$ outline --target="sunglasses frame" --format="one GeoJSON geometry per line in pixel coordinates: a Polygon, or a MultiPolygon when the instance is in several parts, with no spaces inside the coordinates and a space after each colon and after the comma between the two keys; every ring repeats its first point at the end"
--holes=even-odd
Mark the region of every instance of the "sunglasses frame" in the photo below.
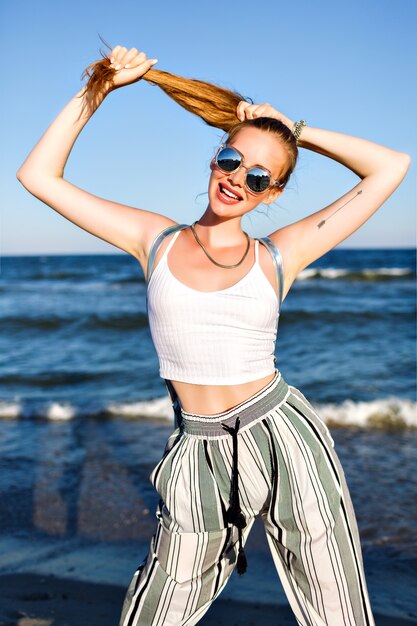
{"type": "Polygon", "coordinates": [[[277,186],[281,188],[285,186],[285,184],[276,179],[277,180],[272,180],[272,173],[266,168],[258,164],[255,164],[249,167],[244,165],[244,157],[242,153],[237,149],[233,146],[229,146],[226,142],[220,144],[216,152],[213,160],[217,168],[222,172],[226,174],[231,174],[236,172],[242,167],[246,169],[245,184],[246,189],[251,193],[256,195],[264,193],[272,187],[277,186]],[[247,183],[247,179],[249,171],[256,168],[260,169],[268,174],[270,179],[270,183],[266,189],[262,191],[255,191],[250,188],[247,183]],[[218,163],[217,158],[220,152],[223,148],[228,148],[235,151],[241,158],[241,162],[236,169],[230,171],[226,171],[222,169],[218,163]]]}

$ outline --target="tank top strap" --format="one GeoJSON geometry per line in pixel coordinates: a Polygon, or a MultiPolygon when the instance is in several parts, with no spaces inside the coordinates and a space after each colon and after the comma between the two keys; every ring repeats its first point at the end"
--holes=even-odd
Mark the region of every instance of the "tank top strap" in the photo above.
{"type": "Polygon", "coordinates": [[[171,239],[162,256],[161,257],[161,261],[163,257],[166,257],[170,250],[173,244],[177,238],[180,233],[180,230],[178,230],[171,239]]]}
{"type": "MultiPolygon", "coordinates": [[[[262,243],[268,250],[273,260],[275,265],[276,275],[276,280],[278,292],[278,302],[279,304],[278,309],[280,313],[281,308],[283,292],[284,274],[283,262],[281,254],[278,248],[271,238],[266,236],[259,239],[262,243]]],[[[278,320],[277,325],[278,327],[278,320]]]]}
{"type": "Polygon", "coordinates": [[[259,241],[256,237],[255,242],[255,261],[258,265],[259,263],[259,241]]]}
{"type": "Polygon", "coordinates": [[[169,235],[174,232],[178,231],[176,235],[173,237],[166,250],[165,253],[167,253],[181,230],[188,227],[188,224],[177,224],[168,227],[159,233],[155,238],[151,246],[148,257],[146,282],[148,285],[153,268],[155,257],[158,249],[165,237],[169,235]]]}

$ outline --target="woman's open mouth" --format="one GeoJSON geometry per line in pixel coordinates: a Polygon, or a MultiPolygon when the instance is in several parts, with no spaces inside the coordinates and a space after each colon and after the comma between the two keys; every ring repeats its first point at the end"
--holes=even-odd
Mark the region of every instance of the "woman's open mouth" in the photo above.
{"type": "Polygon", "coordinates": [[[228,187],[221,183],[218,184],[217,191],[217,195],[219,199],[227,204],[233,204],[239,202],[244,199],[240,195],[233,191],[228,187]]]}

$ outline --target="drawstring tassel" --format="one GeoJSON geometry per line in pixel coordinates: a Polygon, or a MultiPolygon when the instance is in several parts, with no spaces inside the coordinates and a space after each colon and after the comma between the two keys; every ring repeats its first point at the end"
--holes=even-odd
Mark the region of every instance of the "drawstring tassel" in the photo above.
{"type": "Polygon", "coordinates": [[[237,561],[237,571],[239,575],[241,575],[245,573],[247,569],[247,559],[245,554],[244,551],[242,543],[242,529],[240,528],[238,529],[239,535],[239,547],[237,561]]]}
{"type": "Polygon", "coordinates": [[[232,437],[233,445],[233,464],[231,488],[231,502],[225,516],[227,523],[235,525],[238,529],[239,544],[237,562],[236,562],[238,574],[241,575],[246,572],[247,566],[247,559],[244,551],[242,537],[242,530],[247,524],[246,519],[241,510],[240,506],[238,486],[238,438],[237,438],[240,422],[238,415],[235,424],[235,428],[222,423],[223,429],[227,430],[232,437]]]}

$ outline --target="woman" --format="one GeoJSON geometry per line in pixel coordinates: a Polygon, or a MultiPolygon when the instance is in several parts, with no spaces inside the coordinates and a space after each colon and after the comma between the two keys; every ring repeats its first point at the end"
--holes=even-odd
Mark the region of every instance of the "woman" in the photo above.
{"type": "Polygon", "coordinates": [[[244,545],[256,515],[261,515],[275,564],[298,623],[304,626],[369,626],[374,624],[365,580],[358,529],[346,481],[329,430],[301,391],[287,384],[275,366],[274,351],[280,306],[299,272],[353,233],[384,203],[405,176],[410,160],[408,155],[359,138],[307,126],[303,121],[295,122],[268,104],[248,104],[237,94],[200,81],[194,81],[151,69],[157,61],[136,50],[116,45],[108,56],[86,68],[87,85],[72,99],[52,123],[17,172],[18,179],[34,195],[80,227],[133,255],[141,264],[147,281],[149,323],[160,362],[160,375],[166,380],[179,423],[169,438],[163,456],[149,477],[161,497],[156,512],[158,524],[147,556],[137,569],[127,592],[119,625],[196,625],[225,586],[235,566],[240,574],[247,568],[244,545]],[[65,164],[78,134],[106,96],[114,90],[143,78],[159,85],[180,104],[228,134],[212,160],[206,212],[191,226],[177,224],[168,217],[108,201],[77,188],[63,178],[65,164]],[[260,240],[251,240],[241,228],[241,218],[261,202],[269,204],[282,194],[297,161],[298,145],[330,157],[354,171],[361,180],[353,189],[327,207],[260,240]]]}

